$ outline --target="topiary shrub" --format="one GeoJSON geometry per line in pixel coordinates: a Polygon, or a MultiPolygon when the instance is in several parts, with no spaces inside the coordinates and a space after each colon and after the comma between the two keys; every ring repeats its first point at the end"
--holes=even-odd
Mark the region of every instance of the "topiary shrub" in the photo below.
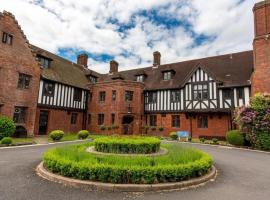
{"type": "Polygon", "coordinates": [[[12,144],[12,138],[10,137],[4,137],[3,139],[2,137],[1,144],[9,145],[12,144]]]}
{"type": "Polygon", "coordinates": [[[226,139],[228,143],[234,145],[239,146],[243,146],[244,144],[244,137],[239,130],[232,130],[226,133],[226,139]]]}
{"type": "Polygon", "coordinates": [[[204,143],[206,139],[202,137],[198,139],[200,140],[200,142],[204,143]]]}
{"type": "Polygon", "coordinates": [[[170,138],[173,140],[177,140],[178,138],[178,136],[176,132],[171,132],[170,134],[170,138]]]}
{"type": "Polygon", "coordinates": [[[0,140],[5,137],[11,137],[14,133],[16,129],[15,123],[10,118],[2,116],[0,116],[0,140]]]}
{"type": "Polygon", "coordinates": [[[106,130],[106,126],[104,125],[102,125],[98,128],[100,128],[100,130],[106,130]]]}
{"type": "Polygon", "coordinates": [[[49,135],[49,137],[54,141],[58,141],[62,139],[64,135],[64,132],[61,130],[56,130],[52,131],[49,135]]]}
{"type": "Polygon", "coordinates": [[[159,131],[161,132],[164,131],[164,127],[159,127],[159,131]]]}
{"type": "Polygon", "coordinates": [[[218,139],[216,138],[212,138],[213,145],[214,144],[219,144],[218,141],[218,139]]]}
{"type": "Polygon", "coordinates": [[[77,135],[79,139],[86,139],[89,135],[89,134],[88,130],[83,130],[79,131],[77,135]]]}
{"type": "Polygon", "coordinates": [[[266,132],[261,132],[259,133],[258,133],[255,147],[263,150],[270,150],[270,134],[266,132]]]}

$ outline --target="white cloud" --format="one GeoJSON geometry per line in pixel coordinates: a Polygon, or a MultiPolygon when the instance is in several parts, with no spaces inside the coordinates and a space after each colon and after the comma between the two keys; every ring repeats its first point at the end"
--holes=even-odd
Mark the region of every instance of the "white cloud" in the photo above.
{"type": "MultiPolygon", "coordinates": [[[[162,63],[175,62],[183,60],[225,53],[252,49],[253,29],[253,17],[252,8],[255,2],[260,0],[245,0],[241,4],[239,0],[215,0],[211,1],[199,0],[97,0],[85,0],[81,1],[69,0],[43,0],[42,2],[35,0],[0,0],[0,10],[6,10],[12,12],[18,20],[31,43],[53,52],[56,53],[62,48],[78,50],[84,50],[92,54],[108,54],[113,56],[120,63],[120,70],[151,65],[153,51],[159,50],[162,55],[162,63]],[[169,29],[163,24],[158,24],[150,20],[147,16],[135,15],[140,11],[145,10],[149,12],[154,9],[158,10],[158,14],[168,18],[174,18],[191,23],[191,27],[180,26],[169,29]],[[196,46],[194,34],[213,37],[215,39],[196,46]],[[118,23],[125,24],[135,23],[133,27],[123,33],[118,31],[119,25],[111,23],[112,19],[117,20],[118,23]]],[[[97,61],[89,58],[90,67],[100,72],[108,72],[109,64],[102,61],[97,61]]]]}

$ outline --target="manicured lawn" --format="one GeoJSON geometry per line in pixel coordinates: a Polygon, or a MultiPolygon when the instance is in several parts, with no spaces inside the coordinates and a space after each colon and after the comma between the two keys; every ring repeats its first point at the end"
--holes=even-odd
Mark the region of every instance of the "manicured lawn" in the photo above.
{"type": "Polygon", "coordinates": [[[34,138],[12,138],[13,142],[13,144],[15,144],[16,146],[16,144],[31,143],[35,143],[33,139],[34,138]]]}

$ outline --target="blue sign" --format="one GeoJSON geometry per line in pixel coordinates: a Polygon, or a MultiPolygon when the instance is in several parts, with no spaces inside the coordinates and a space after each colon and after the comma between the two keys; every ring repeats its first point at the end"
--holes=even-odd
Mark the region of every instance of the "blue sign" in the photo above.
{"type": "Polygon", "coordinates": [[[177,133],[178,137],[183,138],[189,137],[189,132],[187,131],[177,131],[177,133]]]}

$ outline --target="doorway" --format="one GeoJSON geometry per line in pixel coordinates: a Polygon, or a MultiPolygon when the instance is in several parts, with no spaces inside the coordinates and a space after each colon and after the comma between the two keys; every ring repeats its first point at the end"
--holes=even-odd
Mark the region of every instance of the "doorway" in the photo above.
{"type": "Polygon", "coordinates": [[[130,115],[125,115],[127,116],[123,116],[122,123],[123,129],[123,133],[124,135],[133,134],[133,125],[134,117],[130,115]]]}
{"type": "Polygon", "coordinates": [[[47,134],[48,122],[48,118],[49,112],[47,111],[40,111],[39,122],[39,135],[45,135],[47,134]]]}

